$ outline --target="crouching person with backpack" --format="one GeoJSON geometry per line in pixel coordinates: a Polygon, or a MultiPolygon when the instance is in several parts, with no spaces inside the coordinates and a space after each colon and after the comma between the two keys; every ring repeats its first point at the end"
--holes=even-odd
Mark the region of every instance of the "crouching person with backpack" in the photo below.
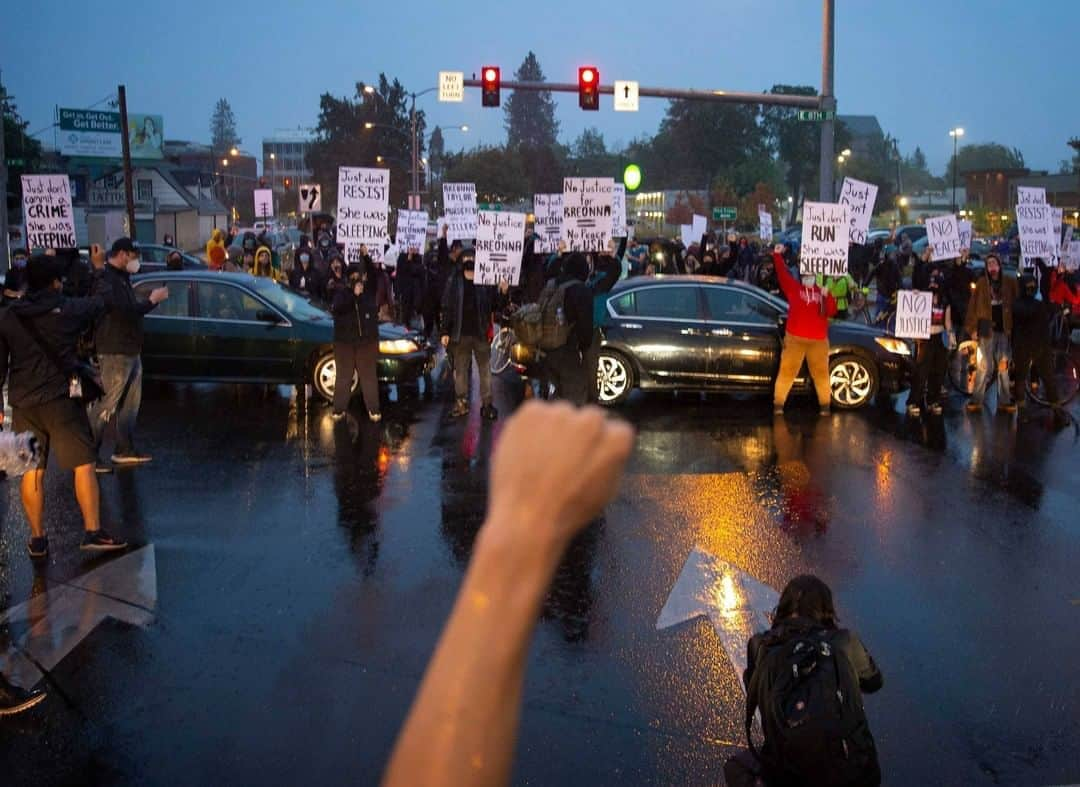
{"type": "Polygon", "coordinates": [[[771,630],[752,637],[748,645],[748,666],[744,676],[747,695],[745,723],[750,750],[728,760],[724,768],[727,785],[764,785],[771,787],[810,785],[825,787],[877,787],[882,782],[876,749],[864,712],[862,695],[878,691],[883,685],[882,674],[855,633],[838,627],[830,588],[820,579],[809,574],[792,579],[781,594],[771,630]],[[765,742],[758,750],[750,732],[756,710],[760,711],[765,742]]]}

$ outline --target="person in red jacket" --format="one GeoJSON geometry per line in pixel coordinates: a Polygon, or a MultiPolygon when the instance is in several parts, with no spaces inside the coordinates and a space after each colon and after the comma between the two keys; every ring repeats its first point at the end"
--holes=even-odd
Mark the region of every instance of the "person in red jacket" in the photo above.
{"type": "Polygon", "coordinates": [[[774,413],[782,413],[792,384],[805,359],[817,394],[821,415],[830,414],[830,401],[828,321],[838,310],[833,296],[816,285],[816,276],[804,275],[801,282],[793,277],[783,261],[783,245],[774,248],[773,259],[780,288],[789,305],[789,312],[780,364],[774,390],[774,413]]]}

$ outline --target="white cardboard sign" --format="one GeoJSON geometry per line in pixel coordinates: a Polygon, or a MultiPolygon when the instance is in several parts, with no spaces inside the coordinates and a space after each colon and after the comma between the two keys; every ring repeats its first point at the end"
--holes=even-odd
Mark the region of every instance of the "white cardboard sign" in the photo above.
{"type": "Polygon", "coordinates": [[[475,282],[481,285],[494,285],[504,281],[516,286],[520,278],[527,214],[521,213],[480,210],[478,214],[475,259],[475,282]]]}
{"type": "Polygon", "coordinates": [[[27,250],[76,248],[77,244],[69,177],[65,174],[55,175],[21,175],[23,195],[23,210],[27,250]]]}
{"type": "Polygon", "coordinates": [[[418,211],[398,210],[397,231],[395,238],[396,243],[401,250],[415,249],[422,253],[425,249],[427,236],[428,216],[427,211],[418,211]]]}
{"type": "Polygon", "coordinates": [[[449,226],[447,237],[448,241],[475,239],[477,230],[477,208],[476,187],[474,183],[443,183],[444,214],[449,226]]]}
{"type": "Polygon", "coordinates": [[[389,242],[388,210],[390,173],[388,169],[349,167],[339,167],[337,205],[337,239],[344,242],[347,265],[361,262],[360,247],[366,244],[373,259],[377,259],[389,242]]]}
{"type": "Polygon", "coordinates": [[[626,194],[625,185],[620,183],[613,184],[612,199],[612,237],[626,237],[627,232],[626,221],[626,194]]]}
{"type": "Polygon", "coordinates": [[[957,223],[961,251],[970,251],[973,234],[973,226],[971,221],[961,220],[957,223]]]}
{"type": "Polygon", "coordinates": [[[848,271],[849,221],[846,206],[834,203],[808,202],[803,205],[803,220],[799,266],[800,273],[831,276],[844,276],[848,271]]]}
{"type": "Polygon", "coordinates": [[[569,251],[606,252],[611,238],[614,178],[578,178],[566,177],[564,181],[562,235],[569,251]]]}
{"type": "Polygon", "coordinates": [[[931,251],[931,261],[936,261],[960,257],[961,243],[957,218],[953,213],[935,217],[927,218],[925,222],[929,246],[931,251]]]}
{"type": "Polygon", "coordinates": [[[895,336],[899,338],[929,339],[931,335],[930,331],[932,315],[933,297],[932,292],[913,290],[899,290],[897,294],[897,304],[895,336]]]}
{"type": "Polygon", "coordinates": [[[846,177],[843,182],[839,203],[847,207],[849,219],[849,241],[855,244],[864,245],[875,205],[878,189],[876,185],[846,177]]]}
{"type": "Polygon", "coordinates": [[[1066,268],[1070,271],[1075,271],[1080,270],[1080,240],[1071,240],[1068,247],[1068,251],[1065,258],[1066,268]]]}
{"type": "Polygon", "coordinates": [[[695,241],[692,224],[686,224],[684,225],[680,225],[680,235],[683,246],[688,249],[695,241]]]}
{"type": "Polygon", "coordinates": [[[773,225],[771,212],[763,211],[759,211],[759,236],[761,240],[767,243],[771,243],[773,235],[773,225]]]}
{"type": "Polygon", "coordinates": [[[563,207],[563,194],[534,194],[534,227],[537,237],[534,248],[535,252],[543,254],[554,253],[558,251],[558,245],[562,235],[563,207]]]}
{"type": "Polygon", "coordinates": [[[254,214],[257,219],[266,219],[274,216],[273,203],[273,193],[271,189],[254,189],[254,214]]]}
{"type": "Polygon", "coordinates": [[[706,234],[708,225],[708,220],[705,216],[694,214],[692,220],[692,230],[694,242],[699,242],[702,237],[706,234]]]}

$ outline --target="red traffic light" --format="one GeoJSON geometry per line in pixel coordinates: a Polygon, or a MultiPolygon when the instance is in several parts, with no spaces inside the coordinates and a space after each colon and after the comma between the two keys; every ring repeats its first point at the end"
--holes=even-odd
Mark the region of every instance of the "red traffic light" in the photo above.
{"type": "Polygon", "coordinates": [[[291,188],[292,182],[291,178],[286,176],[283,180],[283,182],[284,188],[288,189],[291,188]]]}
{"type": "Polygon", "coordinates": [[[485,66],[481,69],[482,77],[482,106],[487,107],[498,107],[500,104],[500,68],[491,66],[485,66]]]}
{"type": "Polygon", "coordinates": [[[580,67],[579,72],[579,105],[582,109],[594,111],[599,109],[599,85],[600,79],[598,70],[594,67],[580,67]]]}

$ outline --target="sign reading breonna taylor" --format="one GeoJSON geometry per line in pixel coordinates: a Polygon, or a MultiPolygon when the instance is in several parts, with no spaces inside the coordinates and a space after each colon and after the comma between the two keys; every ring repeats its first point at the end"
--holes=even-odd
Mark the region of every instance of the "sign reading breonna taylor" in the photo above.
{"type": "Polygon", "coordinates": [[[563,239],[570,251],[596,252],[606,252],[612,236],[612,211],[614,178],[564,178],[563,205],[563,239]]]}
{"type": "Polygon", "coordinates": [[[478,214],[478,225],[476,239],[475,262],[476,284],[489,285],[505,282],[515,286],[519,280],[523,255],[526,214],[520,213],[480,210],[478,214]]]}

